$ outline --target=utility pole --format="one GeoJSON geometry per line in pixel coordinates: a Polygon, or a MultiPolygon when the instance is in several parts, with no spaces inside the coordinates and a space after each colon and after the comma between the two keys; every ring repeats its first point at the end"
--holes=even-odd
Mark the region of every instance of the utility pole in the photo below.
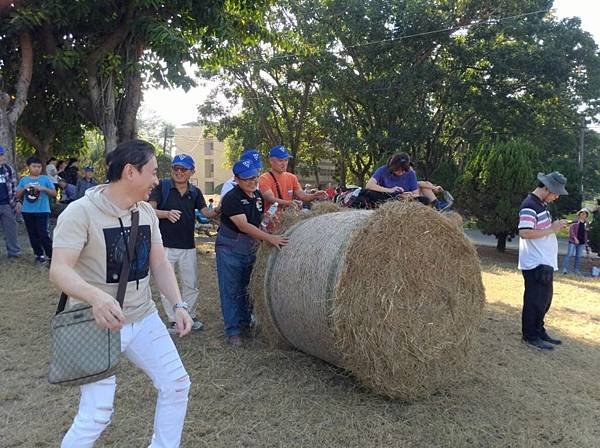
{"type": "Polygon", "coordinates": [[[168,128],[169,127],[165,126],[164,133],[163,149],[163,153],[166,154],[166,148],[168,133],[168,128]]]}
{"type": "Polygon", "coordinates": [[[579,150],[579,154],[578,159],[580,175],[580,193],[583,202],[583,196],[584,188],[583,184],[584,156],[585,133],[586,125],[585,117],[582,116],[581,119],[580,133],[579,150]]]}

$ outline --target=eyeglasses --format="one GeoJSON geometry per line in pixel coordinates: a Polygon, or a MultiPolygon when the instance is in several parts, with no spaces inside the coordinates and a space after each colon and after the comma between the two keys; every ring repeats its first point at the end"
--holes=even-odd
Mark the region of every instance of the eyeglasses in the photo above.
{"type": "Polygon", "coordinates": [[[239,178],[239,180],[244,181],[250,182],[251,181],[255,181],[259,178],[257,176],[253,176],[253,177],[242,179],[243,178],[239,178]]]}
{"type": "Polygon", "coordinates": [[[173,166],[172,169],[175,172],[179,172],[184,173],[186,172],[190,170],[181,166],[173,166]]]}

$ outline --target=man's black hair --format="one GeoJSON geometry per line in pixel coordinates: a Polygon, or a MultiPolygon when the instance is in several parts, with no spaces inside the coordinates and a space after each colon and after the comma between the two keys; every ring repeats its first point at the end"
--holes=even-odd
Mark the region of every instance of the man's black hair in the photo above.
{"type": "Polygon", "coordinates": [[[539,181],[538,180],[538,184],[537,187],[540,188],[545,188],[546,186],[543,182],[539,181]]]}
{"type": "Polygon", "coordinates": [[[32,164],[42,164],[42,163],[41,159],[37,156],[34,155],[34,156],[29,157],[26,161],[26,165],[29,166],[32,164]]]}
{"type": "Polygon", "coordinates": [[[124,167],[128,164],[135,166],[138,171],[141,171],[144,165],[148,163],[155,154],[154,147],[149,143],[143,140],[135,139],[120,144],[110,153],[106,157],[106,163],[108,167],[107,174],[107,178],[110,183],[121,179],[124,167]]]}

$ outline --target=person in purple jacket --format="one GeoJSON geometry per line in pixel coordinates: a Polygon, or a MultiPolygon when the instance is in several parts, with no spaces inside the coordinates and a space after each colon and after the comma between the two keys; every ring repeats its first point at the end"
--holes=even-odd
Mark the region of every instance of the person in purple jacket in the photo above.
{"type": "Polygon", "coordinates": [[[377,169],[367,183],[365,187],[367,197],[370,202],[379,203],[392,199],[402,198],[407,199],[416,199],[419,195],[419,189],[416,174],[411,168],[409,155],[405,153],[400,153],[391,156],[388,160],[386,164],[377,169]]]}
{"type": "Polygon", "coordinates": [[[588,231],[586,222],[589,217],[589,213],[587,209],[582,209],[577,214],[577,220],[570,225],[569,230],[569,238],[567,255],[564,257],[562,267],[562,273],[567,275],[571,256],[575,255],[574,268],[574,274],[580,275],[579,266],[580,259],[584,248],[589,250],[588,241],[588,231]]]}

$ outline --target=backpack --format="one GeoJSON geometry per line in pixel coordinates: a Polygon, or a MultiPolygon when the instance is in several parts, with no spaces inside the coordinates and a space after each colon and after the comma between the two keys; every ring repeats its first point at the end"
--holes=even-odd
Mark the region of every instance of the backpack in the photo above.
{"type": "MultiPolygon", "coordinates": [[[[172,187],[172,183],[171,179],[160,179],[161,197],[160,202],[161,203],[157,204],[157,209],[163,210],[168,198],[170,191],[172,187]]],[[[199,190],[197,187],[190,183],[189,186],[190,187],[189,191],[194,204],[195,204],[199,194],[199,190]]]]}

